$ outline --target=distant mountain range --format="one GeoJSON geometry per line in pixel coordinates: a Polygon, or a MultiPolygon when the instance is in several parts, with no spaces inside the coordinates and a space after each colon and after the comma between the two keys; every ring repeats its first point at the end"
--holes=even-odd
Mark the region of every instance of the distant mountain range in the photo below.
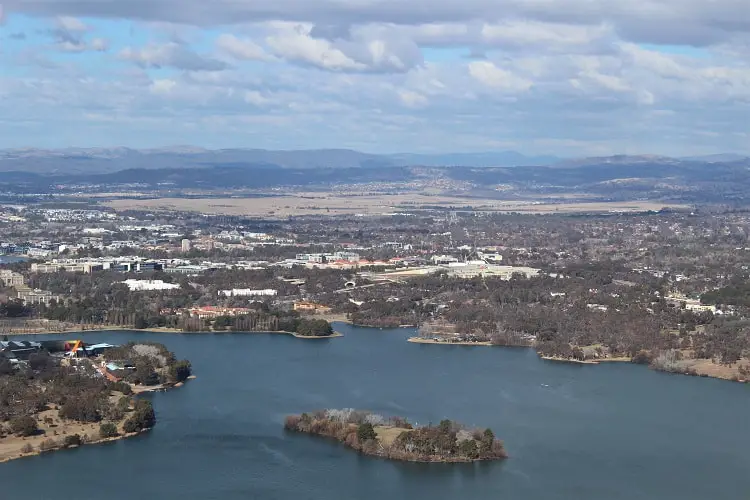
{"type": "Polygon", "coordinates": [[[325,186],[345,184],[431,182],[441,178],[449,185],[454,181],[473,186],[473,190],[492,195],[498,186],[528,193],[558,193],[585,192],[609,199],[669,199],[689,203],[703,202],[737,204],[750,203],[750,158],[731,154],[679,158],[651,155],[628,155],[567,159],[544,156],[530,157],[513,151],[481,153],[432,155],[416,154],[378,155],[343,149],[284,151],[249,149],[209,150],[187,146],[142,150],[124,148],[69,149],[59,150],[21,149],[0,151],[0,193],[41,193],[56,189],[75,190],[77,186],[138,185],[148,189],[229,189],[236,188],[265,189],[284,186],[325,186]]]}
{"type": "Polygon", "coordinates": [[[104,148],[72,148],[52,150],[30,148],[0,150],[0,172],[21,172],[58,175],[111,173],[131,169],[174,169],[230,167],[306,169],[373,168],[418,166],[431,167],[487,167],[550,166],[557,168],[570,168],[588,166],[614,167],[628,165],[654,165],[675,166],[699,163],[726,163],[743,161],[749,157],[732,154],[724,154],[678,158],[651,155],[598,157],[571,159],[563,159],[553,156],[527,156],[514,151],[437,154],[371,154],[345,149],[298,150],[280,151],[257,149],[228,149],[212,150],[190,146],[175,146],[155,149],[133,149],[124,147],[104,148]]]}
{"type": "Polygon", "coordinates": [[[561,160],[549,157],[529,157],[512,152],[434,155],[376,155],[347,150],[282,151],[250,150],[205,150],[197,148],[181,147],[150,150],[138,150],[123,148],[99,149],[72,149],[51,151],[32,149],[0,151],[0,193],[44,193],[61,189],[66,192],[75,192],[81,186],[109,189],[114,185],[137,185],[147,190],[214,189],[265,189],[286,186],[330,186],[336,184],[400,183],[443,181],[448,190],[462,186],[485,196],[505,196],[508,189],[517,193],[588,193],[607,200],[666,199],[683,203],[720,203],[735,206],[750,204],[750,158],[734,155],[716,155],[705,157],[675,158],[650,155],[624,155],[561,160]]]}
{"type": "Polygon", "coordinates": [[[225,166],[236,167],[275,167],[297,169],[332,168],[374,168],[408,166],[509,167],[523,165],[549,165],[561,159],[551,156],[528,157],[514,151],[480,153],[432,155],[412,154],[378,155],[343,149],[300,150],[278,151],[255,149],[232,149],[210,150],[188,146],[178,146],[158,149],[102,148],[72,148],[56,150],[30,149],[0,150],[0,172],[19,171],[47,174],[109,173],[134,168],[154,169],[175,168],[200,168],[225,166]]]}

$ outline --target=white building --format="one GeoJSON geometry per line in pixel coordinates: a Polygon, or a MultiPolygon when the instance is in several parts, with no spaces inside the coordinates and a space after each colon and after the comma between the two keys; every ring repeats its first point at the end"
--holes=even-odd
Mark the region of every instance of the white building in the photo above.
{"type": "Polygon", "coordinates": [[[320,254],[296,254],[296,260],[303,262],[322,263],[326,261],[327,254],[318,253],[320,254]]]}
{"type": "Polygon", "coordinates": [[[179,284],[166,283],[162,280],[143,280],[129,279],[122,282],[132,291],[144,291],[167,290],[172,290],[180,288],[179,284]]]}
{"type": "Polygon", "coordinates": [[[0,282],[6,287],[16,287],[24,285],[24,278],[21,274],[8,270],[0,270],[0,282]]]}
{"type": "Polygon", "coordinates": [[[449,264],[459,262],[459,261],[456,257],[448,255],[435,255],[431,257],[433,263],[438,265],[443,264],[449,264]]]}
{"type": "Polygon", "coordinates": [[[346,251],[340,251],[333,254],[334,260],[338,260],[350,262],[359,262],[360,256],[358,253],[346,251]]]}
{"type": "Polygon", "coordinates": [[[452,263],[442,269],[447,269],[449,275],[459,278],[468,279],[474,278],[480,276],[489,277],[493,276],[505,280],[509,280],[515,275],[521,275],[527,278],[531,278],[538,275],[541,270],[527,267],[503,266],[488,264],[483,261],[470,261],[468,262],[452,263]]]}
{"type": "Polygon", "coordinates": [[[233,297],[250,296],[277,296],[277,290],[271,289],[264,289],[260,290],[250,289],[232,289],[230,290],[220,290],[218,293],[219,296],[233,297]]]}
{"type": "Polygon", "coordinates": [[[183,252],[189,252],[191,249],[191,241],[188,239],[182,239],[181,244],[182,253],[183,252]]]}
{"type": "Polygon", "coordinates": [[[479,258],[489,263],[498,263],[502,262],[503,258],[502,254],[494,253],[490,253],[478,252],[479,258]]]}

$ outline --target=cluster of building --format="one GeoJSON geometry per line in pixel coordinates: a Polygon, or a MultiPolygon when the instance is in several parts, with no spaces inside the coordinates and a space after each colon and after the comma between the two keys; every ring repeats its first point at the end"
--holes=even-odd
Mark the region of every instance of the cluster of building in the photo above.
{"type": "Polygon", "coordinates": [[[37,289],[33,289],[27,286],[22,274],[6,269],[0,270],[0,284],[7,288],[13,288],[16,292],[16,298],[23,301],[27,304],[31,304],[36,305],[41,304],[48,305],[54,300],[59,302],[59,297],[48,291],[37,289]]]}
{"type": "Polygon", "coordinates": [[[59,357],[83,357],[98,356],[110,349],[118,346],[105,343],[94,344],[90,345],[86,344],[80,340],[48,340],[38,341],[12,340],[10,341],[0,341],[0,360],[7,359],[13,364],[18,364],[28,359],[33,354],[42,351],[49,352],[51,355],[59,357]]]}
{"type": "MultiPolygon", "coordinates": [[[[248,308],[230,307],[204,306],[191,308],[185,310],[190,316],[202,319],[213,319],[222,316],[234,317],[246,315],[252,312],[252,310],[248,308]]],[[[184,311],[178,311],[178,313],[182,313],[184,311]]]]}
{"type": "Polygon", "coordinates": [[[472,260],[470,261],[453,261],[446,264],[410,267],[397,270],[364,274],[369,278],[376,280],[396,280],[415,276],[428,275],[443,272],[452,277],[464,279],[471,279],[479,277],[496,277],[504,280],[508,280],[517,275],[530,278],[540,275],[540,269],[523,266],[512,266],[492,264],[482,260],[472,260]]]}
{"type": "Polygon", "coordinates": [[[137,257],[98,257],[100,258],[62,259],[58,258],[39,263],[32,263],[30,269],[32,273],[78,272],[88,274],[101,271],[113,271],[125,273],[139,273],[161,271],[172,274],[197,275],[216,269],[230,268],[249,269],[260,269],[269,263],[265,261],[240,261],[229,264],[217,262],[202,262],[198,264],[191,264],[190,260],[173,258],[167,259],[145,259],[137,257]]]}

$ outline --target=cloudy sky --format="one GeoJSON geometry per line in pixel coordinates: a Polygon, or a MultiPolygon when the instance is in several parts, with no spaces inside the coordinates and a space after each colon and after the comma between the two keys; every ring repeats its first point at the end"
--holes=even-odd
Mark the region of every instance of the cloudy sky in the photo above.
{"type": "Polygon", "coordinates": [[[4,0],[0,17],[0,147],[130,146],[143,148],[186,143],[208,147],[249,147],[275,149],[343,147],[373,152],[439,152],[517,150],[528,154],[591,155],[626,153],[685,155],[725,152],[750,153],[750,0],[8,0],[4,0]]]}

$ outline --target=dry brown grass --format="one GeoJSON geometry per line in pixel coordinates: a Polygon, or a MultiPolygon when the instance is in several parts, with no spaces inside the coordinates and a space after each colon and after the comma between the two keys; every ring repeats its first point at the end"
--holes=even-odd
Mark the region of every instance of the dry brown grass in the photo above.
{"type": "Polygon", "coordinates": [[[390,447],[399,435],[407,429],[405,429],[389,426],[374,426],[374,429],[377,435],[378,440],[386,447],[390,447]]]}
{"type": "MultiPolygon", "coordinates": [[[[21,452],[25,446],[29,445],[33,447],[33,454],[39,452],[39,445],[44,441],[51,439],[56,440],[60,446],[66,436],[77,434],[81,436],[87,435],[91,441],[99,441],[99,423],[81,423],[58,418],[58,411],[56,407],[39,413],[39,429],[44,432],[34,436],[24,438],[11,435],[0,439],[0,462],[1,462],[27,455],[21,452]],[[45,417],[54,420],[52,425],[44,422],[45,417]]],[[[122,433],[123,420],[117,424],[119,432],[122,433]]],[[[119,394],[111,397],[113,401],[119,399],[119,394]]]]}
{"type": "Polygon", "coordinates": [[[694,370],[697,375],[728,380],[736,380],[744,378],[739,373],[739,367],[743,366],[747,369],[750,365],[745,361],[728,365],[719,364],[709,359],[687,359],[677,363],[680,367],[694,370]]]}
{"type": "Polygon", "coordinates": [[[627,212],[657,210],[669,206],[676,208],[681,206],[654,201],[608,202],[582,202],[554,204],[530,201],[514,201],[472,198],[455,196],[412,194],[348,196],[322,193],[295,193],[281,197],[253,198],[205,198],[195,199],[173,198],[111,200],[103,203],[117,210],[146,210],[158,212],[186,211],[220,215],[283,217],[298,215],[313,215],[379,214],[415,210],[429,206],[436,206],[445,208],[469,206],[476,210],[502,212],[542,213],[615,212],[627,212]]]}

